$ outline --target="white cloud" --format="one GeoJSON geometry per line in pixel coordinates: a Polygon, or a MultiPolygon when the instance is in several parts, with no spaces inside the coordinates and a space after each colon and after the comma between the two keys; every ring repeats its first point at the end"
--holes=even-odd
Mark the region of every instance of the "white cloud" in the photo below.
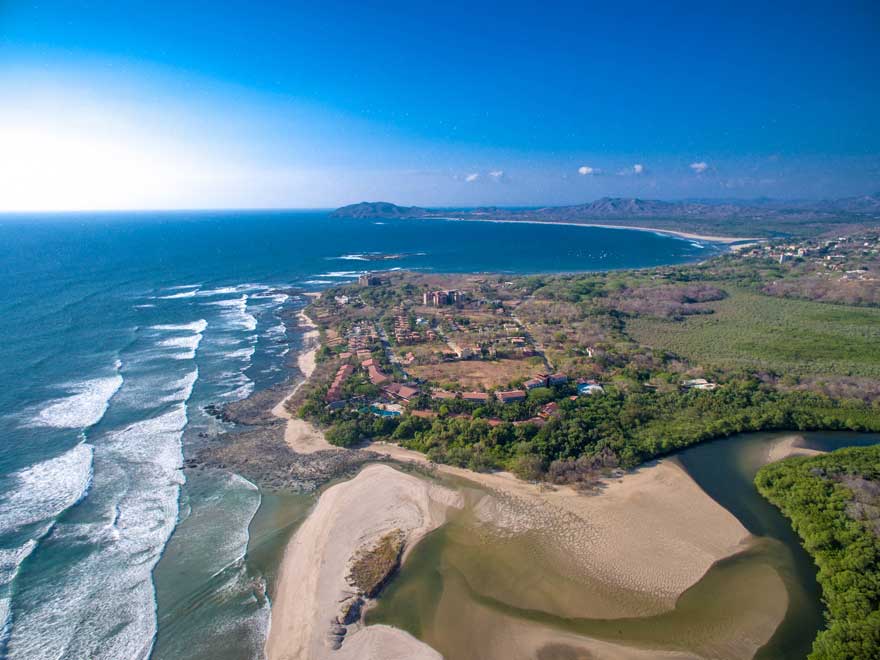
{"type": "Polygon", "coordinates": [[[474,182],[479,178],[479,173],[473,173],[466,175],[465,180],[465,181],[469,183],[474,182]]]}
{"type": "Polygon", "coordinates": [[[585,165],[578,168],[578,173],[583,176],[594,175],[599,173],[598,169],[585,165]]]}
{"type": "Polygon", "coordinates": [[[498,181],[502,180],[505,176],[505,172],[502,170],[489,171],[489,175],[493,180],[498,181]]]}
{"type": "Polygon", "coordinates": [[[707,163],[703,161],[698,162],[690,163],[689,167],[697,174],[700,174],[705,172],[709,167],[707,163]]]}
{"type": "Polygon", "coordinates": [[[643,174],[645,169],[643,164],[637,163],[635,164],[634,164],[632,168],[632,172],[637,175],[643,174]]]}

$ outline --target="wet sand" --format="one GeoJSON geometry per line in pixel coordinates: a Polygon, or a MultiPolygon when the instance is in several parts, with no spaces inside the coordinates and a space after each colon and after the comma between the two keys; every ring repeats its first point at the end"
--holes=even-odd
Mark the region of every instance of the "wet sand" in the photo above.
{"type": "Polygon", "coordinates": [[[269,660],[314,660],[327,657],[354,658],[409,658],[433,660],[439,657],[434,651],[405,632],[390,627],[366,628],[357,623],[347,626],[341,650],[331,651],[331,634],[339,631],[337,620],[344,601],[351,598],[354,590],[346,579],[352,558],[360,549],[370,547],[386,534],[398,529],[404,535],[407,551],[426,534],[443,523],[448,509],[462,506],[462,497],[453,491],[384,465],[371,465],[362,470],[354,479],[335,485],[323,493],[313,511],[294,536],[285,552],[277,584],[266,651],[269,660]]]}
{"type": "MultiPolygon", "coordinates": [[[[523,606],[551,609],[563,616],[610,618],[649,615],[672,609],[680,595],[704,576],[714,563],[747,548],[751,536],[734,516],[704,493],[676,462],[668,459],[650,464],[609,483],[599,495],[584,495],[569,487],[548,488],[522,481],[508,473],[479,473],[444,465],[435,466],[439,472],[471,481],[491,492],[474,507],[478,518],[497,532],[515,534],[534,532],[546,538],[559,560],[567,562],[582,575],[605,584],[591,599],[588,611],[581,602],[577,612],[566,611],[552,602],[553,594],[532,590],[521,595],[528,601],[523,606]],[[620,599],[619,590],[631,591],[634,598],[620,599]]],[[[423,455],[392,445],[374,443],[370,448],[399,460],[427,464],[423,455]]]]}
{"type": "Polygon", "coordinates": [[[824,452],[800,446],[803,440],[801,436],[794,434],[781,438],[770,446],[767,453],[765,463],[769,464],[791,456],[813,456],[818,455],[824,452]]]}

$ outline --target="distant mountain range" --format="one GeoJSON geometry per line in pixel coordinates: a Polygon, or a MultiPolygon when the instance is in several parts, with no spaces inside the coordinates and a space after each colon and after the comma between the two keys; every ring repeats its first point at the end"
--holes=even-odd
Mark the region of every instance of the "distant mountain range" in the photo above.
{"type": "Polygon", "coordinates": [[[649,227],[678,231],[711,232],[721,235],[742,235],[759,236],[820,234],[841,226],[873,224],[880,222],[880,193],[832,200],[790,202],[766,199],[741,201],[735,200],[662,201],[633,198],[615,198],[605,197],[589,203],[567,206],[510,209],[495,207],[486,207],[458,210],[403,207],[387,202],[363,202],[340,208],[333,212],[334,217],[366,219],[452,217],[465,220],[523,220],[553,222],[595,223],[649,227]]]}

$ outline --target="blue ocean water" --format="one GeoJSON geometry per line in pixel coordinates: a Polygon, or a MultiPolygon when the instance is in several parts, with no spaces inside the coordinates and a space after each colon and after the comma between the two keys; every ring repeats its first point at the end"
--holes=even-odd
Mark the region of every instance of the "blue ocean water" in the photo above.
{"type": "Polygon", "coordinates": [[[234,400],[292,377],[283,364],[299,338],[286,331],[280,315],[306,303],[295,290],[312,290],[355,278],[367,268],[397,268],[444,272],[549,272],[641,267],[697,260],[716,252],[718,246],[637,231],[525,224],[465,223],[436,220],[339,220],[321,212],[185,213],[157,213],[0,216],[0,522],[0,657],[13,659],[76,658],[219,657],[209,642],[232,630],[243,655],[258,658],[269,615],[267,604],[237,607],[250,596],[242,560],[247,547],[249,522],[262,501],[259,489],[236,475],[200,476],[187,481],[181,468],[184,455],[222,424],[202,410],[206,405],[234,400]],[[193,612],[200,625],[188,627],[177,613],[167,630],[158,630],[164,614],[157,606],[156,566],[168,546],[162,577],[172,584],[176,572],[187,578],[167,590],[173,608],[198,589],[214,597],[211,612],[193,612]],[[398,259],[373,263],[362,255],[378,252],[400,254],[398,259]],[[157,633],[169,640],[166,653],[156,646],[157,633]],[[192,642],[175,644],[175,634],[192,642]]]}

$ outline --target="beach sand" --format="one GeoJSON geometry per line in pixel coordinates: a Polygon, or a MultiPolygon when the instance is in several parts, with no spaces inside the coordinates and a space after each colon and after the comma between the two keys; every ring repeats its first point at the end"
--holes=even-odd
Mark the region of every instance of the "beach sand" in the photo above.
{"type": "Polygon", "coordinates": [[[820,451],[800,446],[803,440],[801,436],[794,434],[779,439],[770,446],[766,454],[765,463],[767,464],[775,462],[791,456],[813,456],[825,453],[820,451]]]}
{"type": "Polygon", "coordinates": [[[433,650],[406,633],[390,627],[364,628],[358,623],[349,626],[341,650],[332,651],[327,640],[342,603],[354,592],[346,579],[351,559],[359,549],[370,546],[392,530],[402,531],[407,550],[427,533],[444,523],[447,508],[463,506],[461,494],[384,465],[370,465],[351,480],[335,485],[322,494],[314,510],[296,533],[285,551],[277,584],[266,651],[269,660],[315,660],[327,657],[350,658],[410,658],[432,660],[439,657],[433,650]]]}
{"type": "Polygon", "coordinates": [[[277,404],[272,410],[272,414],[287,421],[285,432],[285,441],[294,452],[302,454],[307,454],[322,450],[338,449],[327,442],[323,434],[311,424],[303,420],[295,418],[286,408],[286,404],[290,397],[310,378],[316,367],[316,356],[319,345],[319,334],[316,324],[305,314],[300,312],[299,318],[302,327],[306,328],[303,338],[304,349],[298,357],[297,365],[304,376],[303,380],[294,387],[290,394],[277,404]]]}
{"type": "Polygon", "coordinates": [[[725,244],[738,243],[742,241],[750,241],[756,244],[763,239],[748,237],[735,237],[700,234],[689,232],[634,225],[592,223],[580,222],[547,221],[535,220],[515,220],[474,218],[438,217],[426,217],[430,220],[442,220],[458,222],[484,222],[508,224],[514,223],[521,224],[555,225],[589,227],[612,229],[622,229],[648,232],[673,236],[684,239],[725,244]]]}
{"type": "MultiPolygon", "coordinates": [[[[596,592],[590,610],[574,612],[558,611],[559,615],[604,618],[642,616],[672,609],[681,594],[703,577],[714,563],[746,548],[751,536],[736,518],[707,495],[674,460],[665,459],[648,465],[609,482],[600,494],[584,495],[569,487],[546,488],[522,481],[508,473],[479,473],[440,464],[436,470],[476,483],[492,493],[476,505],[477,514],[484,523],[511,533],[538,532],[553,546],[560,557],[585,574],[608,584],[607,597],[596,592]],[[614,595],[620,588],[645,596],[630,604],[614,595]]],[[[394,445],[374,443],[370,449],[402,461],[412,461],[423,465],[427,463],[423,455],[394,445]]],[[[536,592],[522,595],[535,600],[522,605],[554,610],[550,603],[541,602],[541,594],[536,592]]]]}

